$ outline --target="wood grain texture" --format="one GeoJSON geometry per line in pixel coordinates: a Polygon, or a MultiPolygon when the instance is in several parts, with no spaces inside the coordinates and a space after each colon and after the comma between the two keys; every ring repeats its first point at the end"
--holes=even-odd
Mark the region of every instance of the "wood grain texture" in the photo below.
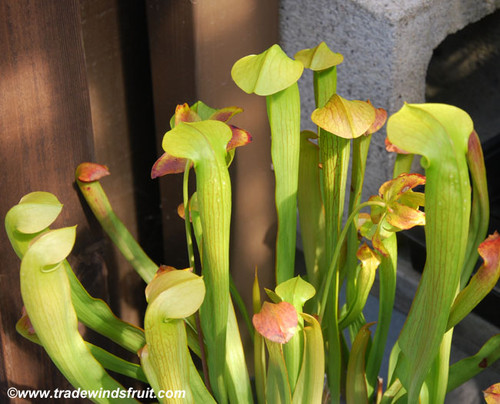
{"type": "MultiPolygon", "coordinates": [[[[97,280],[101,271],[100,262],[93,262],[93,256],[87,247],[91,238],[76,191],[72,188],[74,167],[82,161],[92,159],[93,142],[88,93],[80,28],[80,14],[78,0],[68,0],[57,2],[8,0],[0,2],[0,135],[1,142],[0,155],[1,166],[0,187],[2,194],[0,201],[0,217],[4,217],[8,209],[19,201],[24,194],[38,189],[55,193],[64,205],[64,211],[53,227],[80,224],[76,248],[76,266],[85,270],[89,277],[97,280]]],[[[22,306],[19,288],[19,261],[10,247],[4,231],[0,235],[0,254],[3,260],[0,274],[1,340],[2,357],[0,397],[4,397],[6,387],[55,389],[69,386],[41,348],[25,340],[15,332],[15,324],[20,315],[22,306]]]]}
{"type": "MultiPolygon", "coordinates": [[[[170,128],[169,122],[177,104],[188,103],[193,103],[196,99],[195,57],[194,50],[194,35],[192,2],[185,0],[176,1],[146,0],[153,93],[157,141],[158,157],[162,154],[161,141],[163,136],[170,128]]],[[[182,201],[182,175],[170,175],[157,179],[160,185],[164,248],[164,263],[178,268],[184,268],[188,266],[187,252],[185,240],[184,221],[177,216],[177,207],[182,201]]]]}

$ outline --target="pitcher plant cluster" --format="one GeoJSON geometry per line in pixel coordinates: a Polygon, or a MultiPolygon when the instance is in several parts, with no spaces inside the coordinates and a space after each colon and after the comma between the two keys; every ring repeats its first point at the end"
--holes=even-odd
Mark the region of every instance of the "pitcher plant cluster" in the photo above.
{"type": "MultiPolygon", "coordinates": [[[[316,48],[301,50],[292,60],[277,44],[258,55],[249,55],[235,62],[231,72],[233,80],[243,91],[265,97],[272,137],[271,154],[275,178],[275,199],[278,222],[275,273],[277,287],[262,298],[256,270],[253,288],[253,313],[249,314],[231,278],[229,256],[231,209],[231,183],[228,170],[237,148],[252,142],[249,132],[228,123],[241,109],[233,106],[215,110],[202,102],[178,105],[162,144],[164,152],[152,168],[152,178],[181,173],[184,177],[179,215],[184,218],[189,268],[179,269],[157,264],[148,257],[114,213],[99,180],[110,173],[104,165],[83,162],[76,170],[76,184],[102,227],[147,285],[145,292],[147,303],[143,329],[127,323],[115,316],[105,302],[88,295],[66,259],[75,243],[76,227],[49,229],[63,208],[56,196],[45,192],[31,192],[9,211],[4,221],[10,241],[21,262],[20,275],[24,314],[17,324],[18,333],[42,346],[73,387],[87,390],[124,389],[107,371],[112,371],[150,384],[155,391],[185,390],[185,398],[171,397],[164,402],[203,403],[339,403],[342,397],[348,403],[443,403],[447,393],[482,371],[500,357],[500,334],[490,338],[476,355],[449,366],[453,329],[492,289],[500,276],[500,236],[496,233],[487,237],[489,208],[485,169],[479,140],[468,113],[445,104],[406,104],[387,120],[387,151],[396,153],[393,177],[381,185],[378,194],[363,202],[361,198],[370,140],[386,124],[387,112],[366,101],[345,99],[336,93],[337,67],[344,59],[321,42],[316,48]],[[402,331],[393,347],[386,345],[396,293],[397,233],[416,226],[425,226],[426,260],[420,283],[402,331]],[[316,107],[311,117],[318,131],[301,131],[299,81],[304,69],[312,69],[316,107]],[[77,330],[79,321],[139,357],[139,363],[129,362],[85,341],[77,330]],[[377,323],[366,323],[363,311],[378,271],[380,290],[377,323]],[[298,209],[307,275],[296,276],[295,261],[298,209]],[[243,351],[237,315],[243,318],[253,341],[253,353],[243,351]],[[426,176],[410,172],[412,161],[418,154],[426,176]],[[389,374],[380,375],[383,355],[390,352],[389,374]],[[255,373],[251,383],[246,363],[252,360],[255,373]],[[195,175],[195,192],[188,187],[189,175],[195,175]],[[339,300],[340,289],[345,287],[345,299],[339,300]]],[[[487,403],[500,402],[500,384],[485,390],[487,403]]],[[[110,402],[114,399],[96,398],[95,402],[110,402]]]]}

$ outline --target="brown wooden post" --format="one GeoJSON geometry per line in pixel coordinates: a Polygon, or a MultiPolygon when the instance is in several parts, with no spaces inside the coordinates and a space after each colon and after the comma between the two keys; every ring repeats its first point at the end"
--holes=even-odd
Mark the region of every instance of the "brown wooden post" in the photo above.
{"type": "MultiPolygon", "coordinates": [[[[78,0],[52,1],[31,1],[5,0],[0,2],[0,111],[0,191],[0,216],[2,220],[10,207],[16,204],[23,195],[31,191],[42,190],[55,193],[64,205],[63,213],[53,227],[79,225],[74,265],[85,270],[87,279],[94,279],[94,285],[101,285],[101,262],[92,262],[93,254],[81,247],[90,245],[91,238],[77,193],[72,187],[76,164],[93,158],[93,141],[91,116],[80,25],[80,8],[78,0]]],[[[22,306],[19,284],[19,261],[10,247],[5,232],[0,231],[0,254],[2,261],[0,288],[1,327],[0,336],[2,354],[0,397],[5,397],[7,387],[42,389],[68,388],[68,384],[40,347],[23,339],[15,330],[15,324],[20,316],[22,306]]]]}

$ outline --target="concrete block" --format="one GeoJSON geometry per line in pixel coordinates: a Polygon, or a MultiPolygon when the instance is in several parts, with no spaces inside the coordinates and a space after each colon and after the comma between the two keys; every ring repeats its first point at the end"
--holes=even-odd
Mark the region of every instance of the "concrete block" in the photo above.
{"type": "MultiPolygon", "coordinates": [[[[345,61],[338,68],[338,93],[347,99],[370,99],[375,106],[386,108],[391,115],[402,106],[404,101],[412,103],[423,102],[424,98],[427,68],[435,48],[449,35],[493,12],[500,7],[500,0],[313,0],[281,0],[280,11],[280,27],[281,43],[285,51],[292,57],[299,49],[315,47],[320,41],[325,41],[331,49],[344,55],[345,61]]],[[[384,133],[374,135],[369,157],[364,199],[376,193],[380,184],[391,177],[393,156],[387,156],[384,145],[384,133]]],[[[302,114],[305,129],[315,129],[310,120],[310,115],[314,108],[314,101],[311,83],[311,74],[306,74],[301,80],[301,93],[304,100],[302,114]]]]}

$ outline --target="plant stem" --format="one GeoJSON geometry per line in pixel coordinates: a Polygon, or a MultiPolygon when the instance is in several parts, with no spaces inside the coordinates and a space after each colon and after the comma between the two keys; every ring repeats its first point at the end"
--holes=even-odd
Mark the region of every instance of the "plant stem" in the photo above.
{"type": "Polygon", "coordinates": [[[193,267],[193,272],[195,272],[195,259],[194,255],[192,238],[191,227],[191,218],[189,202],[189,173],[191,164],[191,160],[187,159],[183,179],[183,202],[184,212],[185,226],[186,238],[188,254],[189,264],[192,269],[193,267]]]}
{"type": "Polygon", "coordinates": [[[336,272],[338,276],[338,271],[335,270],[337,266],[341,251],[342,244],[348,232],[348,229],[351,223],[361,209],[371,206],[378,206],[385,207],[385,204],[383,202],[371,201],[366,201],[356,207],[348,218],[342,231],[340,235],[329,266],[325,281],[323,284],[324,285],[319,295],[320,295],[319,317],[321,323],[325,310],[326,302],[328,298],[329,287],[332,282],[333,277],[336,272]]]}

